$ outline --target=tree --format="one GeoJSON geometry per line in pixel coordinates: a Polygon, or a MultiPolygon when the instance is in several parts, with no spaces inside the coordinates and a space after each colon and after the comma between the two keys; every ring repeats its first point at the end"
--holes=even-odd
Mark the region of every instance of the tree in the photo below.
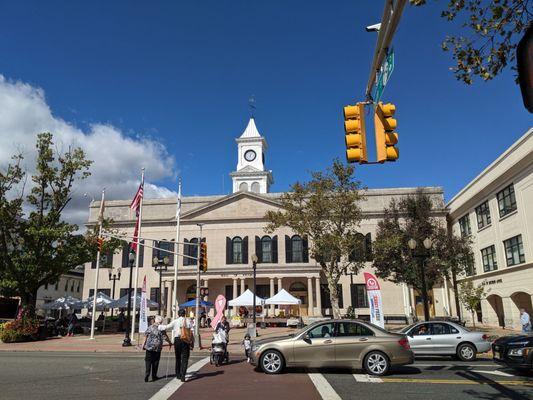
{"type": "Polygon", "coordinates": [[[412,287],[421,293],[424,306],[425,316],[429,314],[428,296],[426,289],[431,288],[440,281],[464,272],[474,262],[469,238],[457,237],[449,234],[444,225],[436,217],[439,211],[428,195],[420,191],[415,195],[406,197],[398,202],[393,200],[384,212],[384,218],[379,222],[375,242],[373,243],[374,259],[373,265],[376,270],[377,276],[398,283],[404,283],[412,287]],[[424,250],[423,241],[427,238],[431,239],[432,245],[428,251],[424,250]],[[417,246],[415,250],[411,251],[408,245],[409,239],[415,239],[417,246]]]}
{"type": "Polygon", "coordinates": [[[75,183],[88,177],[91,161],[87,160],[82,148],[69,148],[63,155],[54,149],[52,133],[42,133],[37,136],[36,172],[31,176],[32,185],[29,193],[25,196],[26,173],[21,169],[22,155],[16,155],[4,171],[0,171],[0,291],[3,295],[20,296],[24,306],[34,311],[38,289],[43,285],[55,283],[62,274],[94,258],[96,251],[96,236],[92,231],[84,235],[76,233],[79,227],[62,220],[62,214],[72,197],[72,191],[75,183]]]}
{"type": "Polygon", "coordinates": [[[475,313],[479,306],[482,300],[485,296],[485,288],[482,286],[475,287],[472,281],[466,281],[468,282],[463,282],[460,286],[459,298],[467,310],[471,312],[472,320],[474,328],[475,326],[475,313]]]}
{"type": "MultiPolygon", "coordinates": [[[[442,45],[443,50],[447,51],[451,50],[457,65],[451,68],[457,79],[467,84],[471,84],[475,75],[486,81],[491,80],[516,59],[516,48],[520,39],[527,29],[533,15],[532,0],[450,0],[446,8],[440,15],[450,21],[460,20],[464,29],[468,32],[465,36],[453,35],[447,36],[442,45]]],[[[427,0],[410,0],[411,4],[418,6],[426,4],[427,0]]]]}
{"type": "Polygon", "coordinates": [[[281,210],[268,212],[265,217],[269,222],[266,231],[271,233],[276,229],[283,226],[289,227],[300,236],[307,236],[310,243],[310,254],[320,265],[326,279],[334,317],[340,318],[338,282],[341,276],[349,272],[356,273],[364,264],[365,258],[363,254],[364,240],[357,229],[361,220],[361,209],[359,204],[364,198],[361,192],[361,183],[354,178],[355,168],[335,160],[332,166],[324,172],[315,172],[311,174],[311,181],[293,184],[290,191],[280,197],[281,210]],[[360,256],[355,257],[354,252],[360,256]]]}

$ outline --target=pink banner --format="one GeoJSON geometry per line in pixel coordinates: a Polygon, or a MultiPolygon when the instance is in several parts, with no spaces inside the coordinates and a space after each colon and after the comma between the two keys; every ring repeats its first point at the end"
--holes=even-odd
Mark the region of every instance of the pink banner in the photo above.
{"type": "Polygon", "coordinates": [[[226,304],[226,300],[225,296],[221,295],[218,295],[215,301],[215,306],[216,314],[213,319],[211,323],[211,326],[214,330],[221,319],[224,314],[224,312],[226,304]]]}

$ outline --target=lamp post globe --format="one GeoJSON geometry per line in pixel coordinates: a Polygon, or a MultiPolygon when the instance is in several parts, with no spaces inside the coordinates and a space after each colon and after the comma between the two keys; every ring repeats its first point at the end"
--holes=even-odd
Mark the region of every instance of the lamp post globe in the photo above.
{"type": "Polygon", "coordinates": [[[429,250],[432,246],[433,243],[431,239],[429,238],[425,238],[423,242],[423,246],[424,244],[425,249],[429,250]]]}
{"type": "Polygon", "coordinates": [[[409,248],[412,250],[414,250],[416,248],[417,244],[416,240],[412,238],[410,240],[409,238],[408,244],[407,242],[409,248]]]}

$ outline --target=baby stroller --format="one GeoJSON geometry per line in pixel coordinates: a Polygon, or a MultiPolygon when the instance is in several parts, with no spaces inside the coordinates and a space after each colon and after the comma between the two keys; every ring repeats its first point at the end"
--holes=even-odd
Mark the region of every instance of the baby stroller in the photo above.
{"type": "Polygon", "coordinates": [[[223,363],[229,363],[229,354],[227,350],[227,345],[226,332],[223,330],[219,330],[219,332],[213,334],[212,346],[211,348],[210,363],[218,367],[223,363]]]}

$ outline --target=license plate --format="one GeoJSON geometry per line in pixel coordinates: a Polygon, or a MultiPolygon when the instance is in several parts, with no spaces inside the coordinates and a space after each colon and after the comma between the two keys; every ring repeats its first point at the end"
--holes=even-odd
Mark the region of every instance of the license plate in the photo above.
{"type": "Polygon", "coordinates": [[[502,358],[501,353],[502,352],[495,352],[494,354],[494,358],[499,359],[501,359],[502,358]]]}

